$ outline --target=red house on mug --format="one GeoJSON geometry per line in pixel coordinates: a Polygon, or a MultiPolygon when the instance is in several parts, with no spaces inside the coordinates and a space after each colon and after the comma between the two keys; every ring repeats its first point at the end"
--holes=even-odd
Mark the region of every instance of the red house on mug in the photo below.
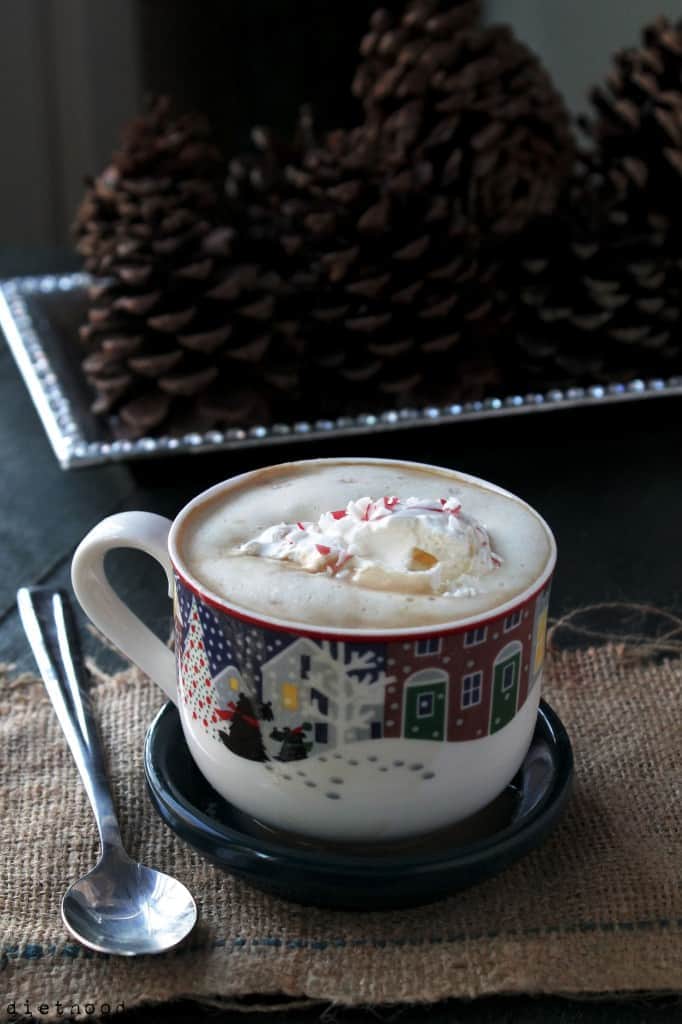
{"type": "MultiPolygon", "coordinates": [[[[382,735],[387,738],[453,741],[473,740],[497,731],[504,727],[522,706],[539,677],[544,658],[549,591],[548,587],[520,609],[499,617],[480,627],[438,638],[427,638],[388,645],[386,671],[396,679],[386,686],[382,735]]],[[[372,733],[378,737],[378,722],[372,733]]]]}

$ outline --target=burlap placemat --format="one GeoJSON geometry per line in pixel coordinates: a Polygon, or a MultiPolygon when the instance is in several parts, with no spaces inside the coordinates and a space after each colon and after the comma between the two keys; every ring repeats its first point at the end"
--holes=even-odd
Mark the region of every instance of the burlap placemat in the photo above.
{"type": "Polygon", "coordinates": [[[213,999],[280,994],[356,1005],[424,1001],[498,993],[549,993],[666,992],[682,990],[682,818],[680,744],[682,737],[682,660],[651,666],[629,663],[611,646],[580,653],[558,653],[550,666],[545,692],[572,735],[576,758],[576,785],[566,815],[545,845],[495,879],[441,903],[416,910],[362,915],[297,907],[258,893],[214,869],[168,831],[150,807],[143,780],[142,749],[145,729],[162,700],[159,691],[134,671],[95,684],[95,707],[107,748],[124,837],[135,857],[173,873],[191,888],[200,906],[200,922],[189,944],[163,957],[125,960],[90,954],[67,939],[58,916],[61,893],[96,857],[95,829],[86,798],[42,686],[34,680],[4,681],[0,695],[1,761],[0,906],[3,994],[0,1004],[47,1006],[46,1018],[73,1004],[97,1007],[179,998],[213,999]]]}

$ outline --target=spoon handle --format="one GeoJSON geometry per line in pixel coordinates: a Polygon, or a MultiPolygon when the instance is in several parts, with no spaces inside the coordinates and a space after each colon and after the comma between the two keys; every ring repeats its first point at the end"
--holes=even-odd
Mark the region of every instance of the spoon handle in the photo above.
{"type": "Polygon", "coordinates": [[[119,828],[86,683],[82,657],[72,611],[66,593],[48,588],[20,588],[16,596],[21,620],[45,686],[75,761],[95,815],[103,850],[122,847],[119,828]]]}

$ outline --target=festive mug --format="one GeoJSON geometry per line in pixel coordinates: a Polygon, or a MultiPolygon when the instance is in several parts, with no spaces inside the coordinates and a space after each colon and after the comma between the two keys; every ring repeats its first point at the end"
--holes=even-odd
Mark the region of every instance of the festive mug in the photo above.
{"type": "MultiPolygon", "coordinates": [[[[484,613],[444,624],[379,630],[317,628],[246,611],[208,591],[191,575],[178,550],[178,538],[185,519],[206,501],[262,472],[257,470],[219,484],[190,501],[173,522],[148,512],[126,512],[104,519],[83,539],[73,558],[72,579],[77,598],[92,621],[154,681],[178,707],[185,739],[199,770],[220,795],[267,825],[296,833],[334,840],[380,840],[414,835],[456,822],[479,810],[498,795],[518,771],[533,735],[540,696],[550,583],[556,559],[556,545],[546,522],[523,502],[545,530],[550,554],[543,570],[524,592],[484,613]],[[103,571],[106,552],[124,546],[152,554],[164,567],[174,608],[175,654],[170,651],[113,592],[103,571]]],[[[456,478],[514,498],[497,486],[459,472],[456,478]]],[[[385,465],[395,460],[366,460],[385,465]]]]}

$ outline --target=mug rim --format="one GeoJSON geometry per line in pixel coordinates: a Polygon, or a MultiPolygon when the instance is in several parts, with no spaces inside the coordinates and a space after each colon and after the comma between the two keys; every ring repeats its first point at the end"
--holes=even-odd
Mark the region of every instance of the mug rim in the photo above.
{"type": "Polygon", "coordinates": [[[353,627],[338,629],[306,623],[253,611],[241,605],[231,603],[202,584],[190,573],[180,556],[178,541],[184,522],[197,508],[219,494],[272,467],[259,467],[221,481],[195,496],[176,515],[168,535],[168,551],[175,572],[183,584],[205,603],[226,614],[248,623],[269,629],[325,640],[388,641],[395,639],[411,640],[432,636],[444,636],[466,631],[483,623],[490,623],[502,618],[519,606],[524,604],[543,590],[554,572],[557,556],[556,540],[547,522],[532,506],[513,493],[491,482],[467,473],[432,464],[400,459],[353,457],[339,457],[296,460],[275,464],[279,468],[335,463],[346,464],[354,462],[366,464],[391,465],[449,473],[468,483],[479,486],[517,502],[533,515],[543,528],[549,542],[550,550],[544,569],[524,590],[491,609],[449,622],[431,623],[421,626],[392,627],[384,629],[353,627]]]}

